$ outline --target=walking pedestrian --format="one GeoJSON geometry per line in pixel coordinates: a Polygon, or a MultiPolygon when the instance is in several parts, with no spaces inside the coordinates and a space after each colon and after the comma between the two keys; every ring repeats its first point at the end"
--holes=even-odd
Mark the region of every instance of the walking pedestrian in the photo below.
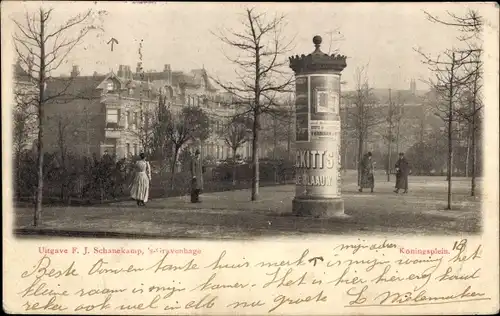
{"type": "Polygon", "coordinates": [[[403,152],[399,153],[399,158],[395,165],[396,171],[396,183],[394,192],[398,194],[400,189],[402,189],[405,191],[402,193],[408,193],[408,176],[411,172],[409,164],[405,157],[403,152]]]}
{"type": "Polygon", "coordinates": [[[200,151],[196,150],[191,162],[191,177],[192,175],[191,184],[191,203],[200,203],[199,195],[203,189],[202,168],[200,157],[200,151]]]}
{"type": "Polygon", "coordinates": [[[374,188],[374,176],[373,174],[374,170],[372,158],[372,154],[373,153],[369,152],[365,154],[360,164],[360,180],[358,192],[362,192],[364,188],[370,188],[370,189],[373,194],[374,188]]]}
{"type": "Polygon", "coordinates": [[[132,199],[136,200],[138,206],[145,206],[148,200],[149,192],[151,177],[151,171],[150,162],[146,161],[144,153],[140,153],[140,160],[136,162],[135,166],[136,172],[135,177],[132,183],[131,188],[130,194],[132,199]]]}

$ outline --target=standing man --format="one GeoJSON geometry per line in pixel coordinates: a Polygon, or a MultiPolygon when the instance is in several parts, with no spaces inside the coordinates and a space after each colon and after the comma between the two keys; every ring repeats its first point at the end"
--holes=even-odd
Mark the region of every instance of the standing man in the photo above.
{"type": "Polygon", "coordinates": [[[374,186],[374,170],[372,158],[372,152],[367,152],[369,153],[365,154],[361,162],[360,167],[360,184],[358,190],[360,192],[362,192],[364,188],[369,188],[373,194],[374,186]]]}
{"type": "Polygon", "coordinates": [[[198,203],[200,202],[199,197],[199,195],[203,188],[202,169],[202,167],[200,159],[200,151],[197,149],[191,163],[191,173],[192,177],[191,184],[191,203],[198,203]]]}
{"type": "Polygon", "coordinates": [[[404,193],[408,193],[408,177],[409,173],[411,173],[408,161],[405,159],[404,154],[405,153],[399,153],[399,158],[395,166],[396,170],[396,180],[395,193],[399,193],[400,188],[404,190],[403,194],[404,193]]]}

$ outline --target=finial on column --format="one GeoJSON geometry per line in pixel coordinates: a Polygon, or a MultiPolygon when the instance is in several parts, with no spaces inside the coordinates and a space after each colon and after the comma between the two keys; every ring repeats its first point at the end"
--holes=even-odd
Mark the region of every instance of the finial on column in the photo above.
{"type": "Polygon", "coordinates": [[[322,37],[318,35],[317,35],[313,37],[313,43],[315,44],[316,52],[319,51],[320,51],[320,46],[322,42],[322,37]]]}

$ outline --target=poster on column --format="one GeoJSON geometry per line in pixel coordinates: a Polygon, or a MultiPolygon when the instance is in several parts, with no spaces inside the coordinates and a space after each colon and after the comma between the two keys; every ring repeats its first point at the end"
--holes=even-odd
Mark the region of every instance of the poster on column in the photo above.
{"type": "Polygon", "coordinates": [[[318,75],[316,76],[310,76],[310,82],[311,110],[311,120],[330,120],[339,118],[340,98],[340,75],[318,75]]]}
{"type": "Polygon", "coordinates": [[[296,79],[296,92],[295,99],[296,109],[296,113],[309,113],[308,98],[308,77],[306,76],[297,76],[296,79]]]}
{"type": "Polygon", "coordinates": [[[302,148],[297,150],[296,163],[296,193],[303,197],[337,198],[340,192],[338,186],[338,146],[325,147],[320,144],[311,143],[307,148],[302,148]]]}
{"type": "Polygon", "coordinates": [[[311,140],[315,140],[320,141],[322,140],[330,142],[335,141],[340,143],[340,139],[339,136],[341,127],[339,120],[311,120],[310,124],[311,136],[311,140]]]}
{"type": "Polygon", "coordinates": [[[296,141],[299,142],[308,142],[309,140],[309,114],[307,113],[297,113],[296,116],[296,141]]]}
{"type": "Polygon", "coordinates": [[[309,108],[308,85],[308,76],[297,76],[296,81],[296,140],[298,142],[307,142],[310,140],[309,133],[309,108]]]}

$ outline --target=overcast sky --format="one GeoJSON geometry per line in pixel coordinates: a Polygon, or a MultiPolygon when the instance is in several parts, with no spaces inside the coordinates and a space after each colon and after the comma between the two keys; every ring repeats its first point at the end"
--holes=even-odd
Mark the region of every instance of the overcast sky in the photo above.
{"type": "MultiPolygon", "coordinates": [[[[289,39],[295,37],[293,55],[313,52],[312,36],[320,34],[323,38],[322,50],[327,52],[330,42],[328,32],[338,31],[344,39],[331,45],[348,57],[347,67],[343,73],[343,80],[347,81],[347,89],[352,88],[355,67],[367,65],[371,85],[377,88],[407,89],[412,78],[416,79],[418,89],[426,89],[418,80],[429,77],[429,72],[420,62],[420,56],[412,50],[419,46],[427,52],[436,53],[455,44],[457,32],[453,28],[434,24],[425,19],[424,10],[441,17],[446,17],[446,10],[461,14],[469,7],[477,8],[487,19],[498,18],[492,4],[436,4],[432,3],[392,4],[368,3],[358,4],[336,3],[290,3],[286,4],[268,3],[245,4],[241,3],[121,3],[105,2],[97,4],[90,2],[62,3],[44,2],[44,6],[54,7],[54,22],[59,22],[88,8],[102,9],[110,12],[104,19],[105,37],[99,38],[92,34],[88,36],[83,44],[75,49],[58,73],[69,73],[73,64],[78,65],[83,75],[90,75],[95,71],[102,73],[118,69],[119,64],[130,65],[134,70],[138,60],[138,43],[142,38],[144,45],[143,52],[145,69],[163,70],[164,64],[170,64],[173,70],[187,70],[204,67],[211,73],[227,80],[234,78],[234,66],[228,63],[221,51],[222,44],[210,33],[221,27],[237,30],[241,29],[240,19],[245,5],[251,5],[261,12],[286,14],[288,24],[285,31],[289,39]],[[107,43],[112,36],[119,41],[112,53],[107,43]]],[[[40,4],[34,3],[10,3],[2,2],[2,19],[5,13],[16,19],[26,10],[32,10],[40,4]]]]}

